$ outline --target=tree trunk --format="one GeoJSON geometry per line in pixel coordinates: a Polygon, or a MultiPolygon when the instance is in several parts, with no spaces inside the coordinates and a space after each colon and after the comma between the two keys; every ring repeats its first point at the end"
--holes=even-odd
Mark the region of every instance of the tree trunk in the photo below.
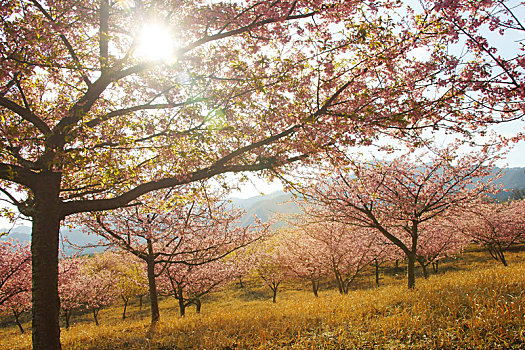
{"type": "Polygon", "coordinates": [[[429,276],[425,263],[421,263],[422,271],[423,269],[423,274],[425,279],[428,279],[429,276]]]}
{"type": "Polygon", "coordinates": [[[201,310],[201,306],[202,306],[200,299],[196,298],[194,302],[196,306],[196,313],[199,314],[200,314],[201,310]]]}
{"type": "Polygon", "coordinates": [[[124,302],[124,307],[122,317],[123,321],[126,317],[126,312],[127,306],[129,299],[129,298],[122,297],[122,298],[124,302]]]}
{"type": "Polygon", "coordinates": [[[59,322],[60,302],[58,292],[58,257],[60,220],[62,220],[61,205],[59,199],[59,191],[61,178],[60,174],[52,173],[39,173],[39,184],[33,189],[34,203],[32,218],[32,238],[31,242],[32,264],[32,341],[34,350],[56,350],[61,348],[60,341],[60,327],[59,322]]]}
{"type": "Polygon", "coordinates": [[[319,280],[313,278],[311,279],[312,289],[313,293],[316,298],[318,297],[319,284],[319,280]]]}
{"type": "Polygon", "coordinates": [[[92,308],[93,315],[96,326],[99,326],[98,317],[98,315],[100,308],[92,308]]]}
{"type": "MultiPolygon", "coordinates": [[[[379,263],[377,259],[375,259],[375,279],[376,285],[378,288],[380,284],[379,267],[379,263]]],[[[397,260],[396,261],[397,263],[397,260]]]]}
{"type": "Polygon", "coordinates": [[[184,301],[184,299],[181,294],[178,298],[179,308],[180,316],[183,317],[185,316],[185,313],[186,305],[184,301]]]}
{"type": "Polygon", "coordinates": [[[65,321],[66,329],[69,329],[70,325],[70,319],[72,312],[72,310],[65,310],[64,313],[64,317],[65,321]]]}
{"type": "Polygon", "coordinates": [[[416,258],[414,253],[408,254],[407,278],[408,280],[408,288],[410,289],[414,289],[415,287],[415,264],[416,258]]]}
{"type": "Polygon", "coordinates": [[[143,309],[142,308],[143,302],[143,295],[140,295],[139,298],[139,310],[143,309]]]}
{"type": "Polygon", "coordinates": [[[432,262],[432,265],[434,273],[438,273],[439,264],[439,260],[435,260],[437,261],[432,262]]]}
{"type": "Polygon", "coordinates": [[[13,316],[14,314],[15,321],[17,325],[18,326],[21,333],[22,334],[24,334],[24,330],[21,323],[20,322],[19,317],[20,315],[21,314],[15,311],[13,311],[13,316]]]}
{"type": "Polygon", "coordinates": [[[498,258],[496,259],[499,260],[506,268],[508,265],[508,263],[507,263],[502,247],[498,245],[499,246],[495,246],[495,252],[498,258]]]}
{"type": "Polygon", "coordinates": [[[274,303],[276,303],[276,297],[278,289],[278,285],[274,285],[276,286],[272,287],[273,294],[272,301],[274,303]]]}
{"type": "MultiPolygon", "coordinates": [[[[150,258],[146,261],[147,265],[147,272],[148,278],[149,292],[151,312],[151,326],[159,322],[160,316],[158,302],[158,298],[156,286],[155,271],[154,272],[155,264],[153,258],[150,258]]],[[[149,241],[147,246],[151,246],[151,241],[149,241]]]]}
{"type": "Polygon", "coordinates": [[[339,294],[344,294],[343,282],[342,277],[339,271],[334,267],[333,270],[334,270],[334,274],[339,292],[341,293],[339,294]]]}
{"type": "Polygon", "coordinates": [[[429,276],[427,268],[426,259],[419,257],[417,259],[422,269],[424,278],[427,279],[428,279],[429,276]]]}

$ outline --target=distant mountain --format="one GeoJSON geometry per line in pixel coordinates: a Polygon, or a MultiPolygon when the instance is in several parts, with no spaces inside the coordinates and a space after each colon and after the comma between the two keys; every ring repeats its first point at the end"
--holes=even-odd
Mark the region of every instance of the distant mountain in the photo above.
{"type": "Polygon", "coordinates": [[[272,216],[281,214],[282,215],[300,213],[300,208],[292,201],[293,197],[291,194],[282,191],[278,191],[265,196],[260,196],[249,198],[245,200],[241,200],[233,198],[232,202],[245,210],[246,212],[241,222],[242,226],[253,224],[256,216],[265,223],[272,216]]]}
{"type": "MultiPolygon", "coordinates": [[[[95,252],[99,252],[104,250],[104,247],[90,247],[96,245],[101,238],[94,235],[87,235],[79,229],[75,229],[71,230],[66,228],[61,229],[60,249],[62,253],[68,256],[78,252],[78,247],[87,247],[82,250],[82,254],[91,254],[95,252]]],[[[18,226],[11,230],[8,235],[0,237],[0,240],[5,240],[9,238],[16,239],[21,242],[31,242],[31,227],[27,226],[18,226]]],[[[0,232],[8,230],[6,229],[0,229],[0,232]]]]}
{"type": "MultiPolygon", "coordinates": [[[[231,198],[232,204],[247,211],[241,221],[241,225],[245,226],[254,223],[254,216],[258,217],[264,222],[274,215],[280,214],[283,215],[300,213],[300,209],[298,205],[293,202],[293,195],[282,191],[278,191],[265,195],[260,195],[245,199],[237,198],[231,198]]],[[[500,179],[495,180],[497,184],[502,184],[504,189],[509,191],[498,194],[497,199],[504,200],[512,195],[512,190],[520,190],[525,189],[525,168],[506,168],[497,170],[502,170],[503,174],[500,179]]],[[[69,255],[76,251],[74,247],[64,243],[68,241],[77,246],[95,245],[99,239],[97,236],[88,235],[77,229],[72,230],[64,228],[60,232],[65,239],[61,240],[62,244],[61,248],[64,254],[69,255]]],[[[31,228],[27,226],[20,226],[13,229],[8,236],[23,242],[29,242],[31,238],[31,228]]],[[[90,253],[103,250],[102,247],[85,249],[83,253],[90,253]]],[[[277,227],[283,225],[282,221],[277,223],[277,227]]],[[[6,239],[7,237],[3,235],[0,239],[6,239]]],[[[0,232],[8,229],[0,229],[0,232]]]]}
{"type": "Polygon", "coordinates": [[[506,168],[504,169],[500,169],[503,173],[502,177],[497,182],[503,184],[504,189],[521,189],[525,188],[525,168],[506,168]]]}

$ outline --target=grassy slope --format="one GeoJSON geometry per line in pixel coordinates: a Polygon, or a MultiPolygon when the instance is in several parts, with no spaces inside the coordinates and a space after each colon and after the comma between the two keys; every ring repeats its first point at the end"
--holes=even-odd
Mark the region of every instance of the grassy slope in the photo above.
{"type": "MultiPolygon", "coordinates": [[[[193,308],[184,319],[178,318],[175,301],[166,298],[161,304],[161,321],[154,336],[148,339],[148,308],[140,310],[136,304],[131,306],[129,319],[121,320],[121,305],[100,311],[101,326],[92,324],[89,313],[73,316],[74,325],[68,330],[62,330],[62,340],[64,349],[334,349],[372,348],[383,349],[476,348],[493,349],[525,348],[525,263],[522,258],[525,252],[517,252],[509,255],[510,266],[506,268],[489,260],[481,252],[470,252],[457,259],[443,264],[441,273],[426,280],[418,279],[416,291],[407,291],[403,276],[385,275],[380,288],[370,288],[373,279],[371,270],[357,282],[363,289],[351,291],[347,296],[341,296],[334,290],[322,290],[319,298],[315,299],[308,289],[292,285],[278,295],[278,303],[273,305],[266,290],[251,284],[246,290],[232,289],[214,295],[204,302],[202,315],[193,314],[193,308]]],[[[30,334],[19,335],[16,326],[0,327],[0,349],[30,349],[30,334]]]]}

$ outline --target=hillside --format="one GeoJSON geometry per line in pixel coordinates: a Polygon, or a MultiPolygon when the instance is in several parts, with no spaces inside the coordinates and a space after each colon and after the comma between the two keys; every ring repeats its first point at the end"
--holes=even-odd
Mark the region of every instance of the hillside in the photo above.
{"type": "MultiPolygon", "coordinates": [[[[523,297],[525,266],[521,250],[509,254],[510,265],[505,267],[491,260],[486,252],[471,250],[455,258],[444,261],[439,272],[428,279],[419,278],[415,290],[407,292],[403,274],[393,274],[393,267],[383,269],[381,287],[374,286],[372,269],[363,272],[358,284],[346,295],[341,295],[328,283],[324,283],[318,298],[313,296],[306,281],[286,281],[280,289],[276,304],[272,303],[269,290],[260,280],[250,279],[242,289],[237,283],[206,298],[200,315],[191,307],[185,317],[178,316],[176,299],[167,297],[161,298],[161,322],[154,332],[148,331],[149,319],[148,305],[140,306],[137,299],[129,306],[126,320],[121,317],[123,306],[121,302],[102,309],[99,315],[100,326],[95,325],[90,311],[85,309],[75,310],[70,329],[62,328],[61,337],[65,349],[264,349],[523,349],[525,345],[524,319],[525,301],[523,297]]],[[[12,316],[5,315],[0,318],[0,349],[22,350],[31,349],[31,332],[21,335],[13,321],[12,316]]],[[[22,324],[29,331],[30,317],[26,314],[22,324]]]]}

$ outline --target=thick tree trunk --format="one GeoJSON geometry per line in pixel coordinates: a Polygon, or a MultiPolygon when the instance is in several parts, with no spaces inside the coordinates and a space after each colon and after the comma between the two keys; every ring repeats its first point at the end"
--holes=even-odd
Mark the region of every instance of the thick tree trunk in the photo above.
{"type": "Polygon", "coordinates": [[[58,258],[60,222],[62,218],[61,207],[59,199],[60,175],[53,173],[43,174],[39,174],[40,182],[33,190],[34,199],[31,248],[32,258],[32,338],[34,350],[52,350],[61,349],[59,320],[60,304],[58,292],[58,258]]]}
{"type": "Polygon", "coordinates": [[[148,278],[149,292],[151,312],[151,326],[159,322],[160,316],[159,308],[158,303],[158,298],[156,284],[155,273],[154,269],[155,267],[155,263],[152,258],[147,261],[147,272],[148,278]]]}

